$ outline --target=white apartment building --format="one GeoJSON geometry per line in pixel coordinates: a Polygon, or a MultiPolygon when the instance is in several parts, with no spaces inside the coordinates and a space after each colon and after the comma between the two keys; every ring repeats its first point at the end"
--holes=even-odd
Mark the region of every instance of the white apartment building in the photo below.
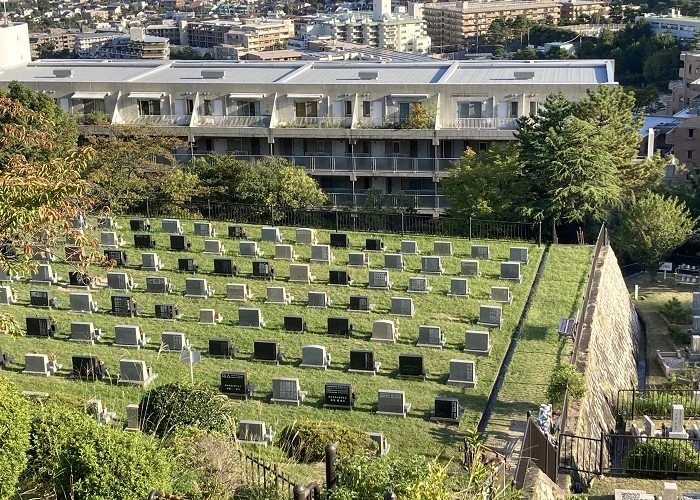
{"type": "Polygon", "coordinates": [[[686,41],[692,39],[696,32],[700,31],[700,18],[694,17],[685,17],[680,15],[680,11],[676,9],[670,9],[669,15],[665,16],[646,15],[638,17],[637,20],[641,19],[645,19],[649,24],[654,33],[671,33],[676,39],[686,41]]]}

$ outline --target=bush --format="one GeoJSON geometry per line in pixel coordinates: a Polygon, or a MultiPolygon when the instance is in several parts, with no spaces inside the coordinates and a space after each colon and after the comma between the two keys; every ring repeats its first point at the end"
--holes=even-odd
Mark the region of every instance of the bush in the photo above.
{"type": "Polygon", "coordinates": [[[0,499],[11,498],[14,494],[18,480],[27,465],[27,454],[30,444],[30,409],[27,400],[18,393],[14,385],[8,380],[0,377],[0,438],[0,499]]]}
{"type": "Polygon", "coordinates": [[[241,485],[233,492],[232,500],[287,500],[289,497],[285,491],[277,488],[273,485],[269,486],[266,488],[259,485],[241,485]]]}
{"type": "Polygon", "coordinates": [[[667,319],[670,323],[683,324],[687,324],[691,323],[691,312],[689,308],[683,306],[677,298],[674,297],[661,307],[661,312],[667,319]]]}
{"type": "Polygon", "coordinates": [[[687,329],[681,326],[677,325],[669,325],[668,330],[672,338],[674,343],[679,346],[685,346],[690,344],[691,340],[690,335],[687,329]]]}
{"type": "Polygon", "coordinates": [[[452,498],[452,492],[447,484],[447,476],[445,467],[433,460],[422,457],[415,456],[408,458],[381,458],[359,457],[341,458],[338,463],[337,474],[337,486],[328,491],[328,500],[374,500],[382,498],[387,489],[392,489],[398,498],[404,500],[448,500],[452,498]]]}
{"type": "Polygon", "coordinates": [[[170,490],[170,479],[171,465],[166,455],[160,448],[160,443],[150,436],[100,425],[86,414],[62,405],[50,404],[38,412],[32,423],[32,435],[33,453],[29,471],[34,474],[34,480],[42,483],[44,489],[55,494],[58,499],[83,500],[99,500],[107,498],[118,498],[122,500],[142,500],[152,488],[170,490]]]}
{"type": "Polygon", "coordinates": [[[175,383],[165,385],[149,390],[142,398],[140,402],[142,430],[160,437],[170,434],[179,426],[195,426],[203,430],[214,430],[229,436],[232,428],[232,419],[230,418],[228,400],[213,389],[203,385],[196,385],[175,383]]]}
{"type": "Polygon", "coordinates": [[[587,390],[584,375],[580,373],[574,365],[566,363],[556,367],[550,379],[547,391],[547,396],[550,403],[557,408],[561,408],[564,402],[564,397],[568,388],[570,401],[578,401],[584,396],[587,390]]]}
{"type": "MultiPolygon", "coordinates": [[[[644,442],[637,445],[632,449],[627,458],[627,469],[634,471],[674,471],[680,473],[700,473],[700,456],[688,441],[656,439],[648,439],[644,442]]],[[[665,477],[665,473],[658,475],[665,477]]]]}
{"type": "Polygon", "coordinates": [[[282,430],[278,445],[287,453],[289,457],[301,463],[310,463],[322,461],[325,456],[325,448],[327,444],[332,443],[336,444],[338,456],[344,457],[361,456],[374,456],[377,451],[377,445],[364,431],[341,423],[326,421],[307,421],[290,424],[282,430]]]}

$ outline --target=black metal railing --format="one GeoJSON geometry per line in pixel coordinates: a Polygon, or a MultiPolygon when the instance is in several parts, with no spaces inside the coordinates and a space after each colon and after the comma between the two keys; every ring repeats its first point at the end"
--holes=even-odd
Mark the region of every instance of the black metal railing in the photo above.
{"type": "Polygon", "coordinates": [[[604,457],[604,447],[602,438],[594,438],[564,433],[559,434],[559,444],[558,448],[559,458],[558,463],[560,471],[567,471],[575,473],[602,474],[605,469],[603,465],[604,457]]]}
{"type": "Polygon", "coordinates": [[[279,490],[285,490],[290,498],[293,497],[295,484],[292,480],[281,472],[276,464],[269,465],[264,462],[258,457],[252,456],[238,449],[241,460],[243,461],[245,474],[249,484],[261,485],[265,489],[273,487],[273,486],[279,490]]]}
{"type": "MultiPolygon", "coordinates": [[[[230,221],[244,224],[307,227],[339,231],[344,230],[353,231],[394,233],[403,234],[418,234],[475,239],[513,240],[542,243],[542,222],[518,222],[485,220],[468,218],[436,217],[426,214],[356,210],[337,207],[319,207],[298,209],[273,206],[263,206],[204,200],[185,202],[177,209],[183,219],[192,218],[203,218],[209,220],[230,221]]],[[[173,207],[170,201],[155,199],[130,200],[122,215],[153,217],[164,217],[173,216],[173,207]]]]}
{"type": "Polygon", "coordinates": [[[672,418],[672,405],[677,404],[683,405],[685,417],[700,417],[700,402],[696,400],[696,391],[689,390],[647,389],[642,390],[636,389],[617,390],[616,415],[626,421],[635,419],[644,415],[655,418],[672,418]]]}

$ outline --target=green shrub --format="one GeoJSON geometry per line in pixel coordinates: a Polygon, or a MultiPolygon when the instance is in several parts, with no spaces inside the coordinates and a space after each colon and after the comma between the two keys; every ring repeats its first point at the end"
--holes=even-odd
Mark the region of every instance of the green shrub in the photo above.
{"type": "MultiPolygon", "coordinates": [[[[644,442],[636,445],[630,452],[627,458],[627,469],[635,471],[675,471],[679,473],[700,473],[700,456],[689,442],[678,440],[648,439],[644,442]]],[[[654,477],[655,474],[648,474],[654,477]]],[[[660,476],[665,474],[656,474],[660,476]]]]}
{"type": "Polygon", "coordinates": [[[18,480],[27,465],[27,454],[30,444],[30,408],[27,400],[18,393],[14,385],[8,380],[0,377],[0,419],[0,499],[11,498],[14,494],[18,480]]]}
{"type": "Polygon", "coordinates": [[[691,340],[690,335],[687,329],[681,326],[673,324],[675,325],[669,325],[668,330],[672,338],[674,343],[679,346],[685,346],[690,344],[691,340]]]}
{"type": "Polygon", "coordinates": [[[170,434],[179,426],[195,426],[203,430],[214,430],[229,436],[232,428],[232,421],[230,417],[228,400],[213,389],[203,385],[197,385],[173,383],[164,385],[150,390],[143,396],[140,402],[142,430],[160,437],[170,434]]]}
{"type": "Polygon", "coordinates": [[[47,492],[55,494],[58,499],[83,500],[99,500],[107,498],[126,500],[142,500],[152,488],[170,490],[170,462],[157,440],[144,434],[127,432],[114,428],[97,424],[95,420],[84,413],[63,405],[50,404],[38,411],[32,422],[32,454],[29,471],[47,492]]]}
{"type": "Polygon", "coordinates": [[[309,421],[305,422],[296,422],[285,427],[281,432],[278,444],[291,458],[301,463],[309,463],[318,462],[324,459],[326,445],[332,443],[336,444],[338,456],[346,457],[357,456],[374,456],[377,451],[377,445],[364,431],[345,424],[328,421],[309,421]]]}
{"type": "Polygon", "coordinates": [[[434,460],[416,456],[408,458],[376,458],[355,456],[348,458],[339,458],[337,470],[337,486],[327,492],[327,500],[374,500],[382,498],[387,489],[392,489],[400,500],[448,500],[452,498],[452,492],[447,484],[447,475],[445,467],[434,460]]]}
{"type": "Polygon", "coordinates": [[[576,401],[581,399],[586,393],[586,385],[584,375],[580,373],[574,364],[565,363],[556,367],[550,379],[547,391],[547,395],[549,402],[557,408],[561,408],[563,404],[565,394],[568,388],[570,401],[576,401]]]}
{"type": "Polygon", "coordinates": [[[689,324],[691,321],[691,312],[689,308],[683,306],[677,298],[674,297],[661,307],[661,312],[667,319],[670,323],[685,324],[689,324]]]}
{"type": "Polygon", "coordinates": [[[232,496],[232,500],[288,500],[289,497],[285,490],[279,489],[274,486],[274,484],[266,488],[259,485],[242,485],[236,488],[232,496]]]}

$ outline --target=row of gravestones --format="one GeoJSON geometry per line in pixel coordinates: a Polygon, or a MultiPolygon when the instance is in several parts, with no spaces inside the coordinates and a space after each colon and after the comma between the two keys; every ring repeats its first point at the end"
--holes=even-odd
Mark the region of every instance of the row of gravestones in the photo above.
{"type": "MultiPolygon", "coordinates": [[[[25,320],[26,334],[31,337],[54,338],[59,332],[59,327],[55,319],[47,316],[27,316],[25,320]]],[[[119,347],[144,347],[147,341],[141,326],[133,325],[115,325],[115,345],[119,347]]],[[[373,322],[370,341],[395,343],[399,336],[399,323],[397,318],[393,320],[380,319],[373,322]]],[[[490,331],[466,330],[464,351],[488,355],[491,349],[490,331]]],[[[98,342],[103,332],[91,322],[71,322],[69,340],[93,343],[98,342]]],[[[440,326],[430,325],[419,325],[417,346],[442,348],[446,342],[440,326]]],[[[349,338],[355,330],[348,317],[327,317],[326,335],[349,338]]],[[[238,326],[245,328],[261,328],[266,324],[259,308],[240,308],[238,326]]],[[[283,330],[289,332],[307,332],[308,328],[303,316],[289,315],[284,317],[283,330]]],[[[215,324],[223,322],[222,316],[217,310],[203,308],[200,312],[200,324],[215,324]]],[[[175,319],[181,317],[176,306],[169,304],[156,304],[156,312],[160,317],[169,316],[175,319]]],[[[500,313],[497,318],[489,309],[480,320],[479,325],[490,327],[500,326],[500,313]]]]}

